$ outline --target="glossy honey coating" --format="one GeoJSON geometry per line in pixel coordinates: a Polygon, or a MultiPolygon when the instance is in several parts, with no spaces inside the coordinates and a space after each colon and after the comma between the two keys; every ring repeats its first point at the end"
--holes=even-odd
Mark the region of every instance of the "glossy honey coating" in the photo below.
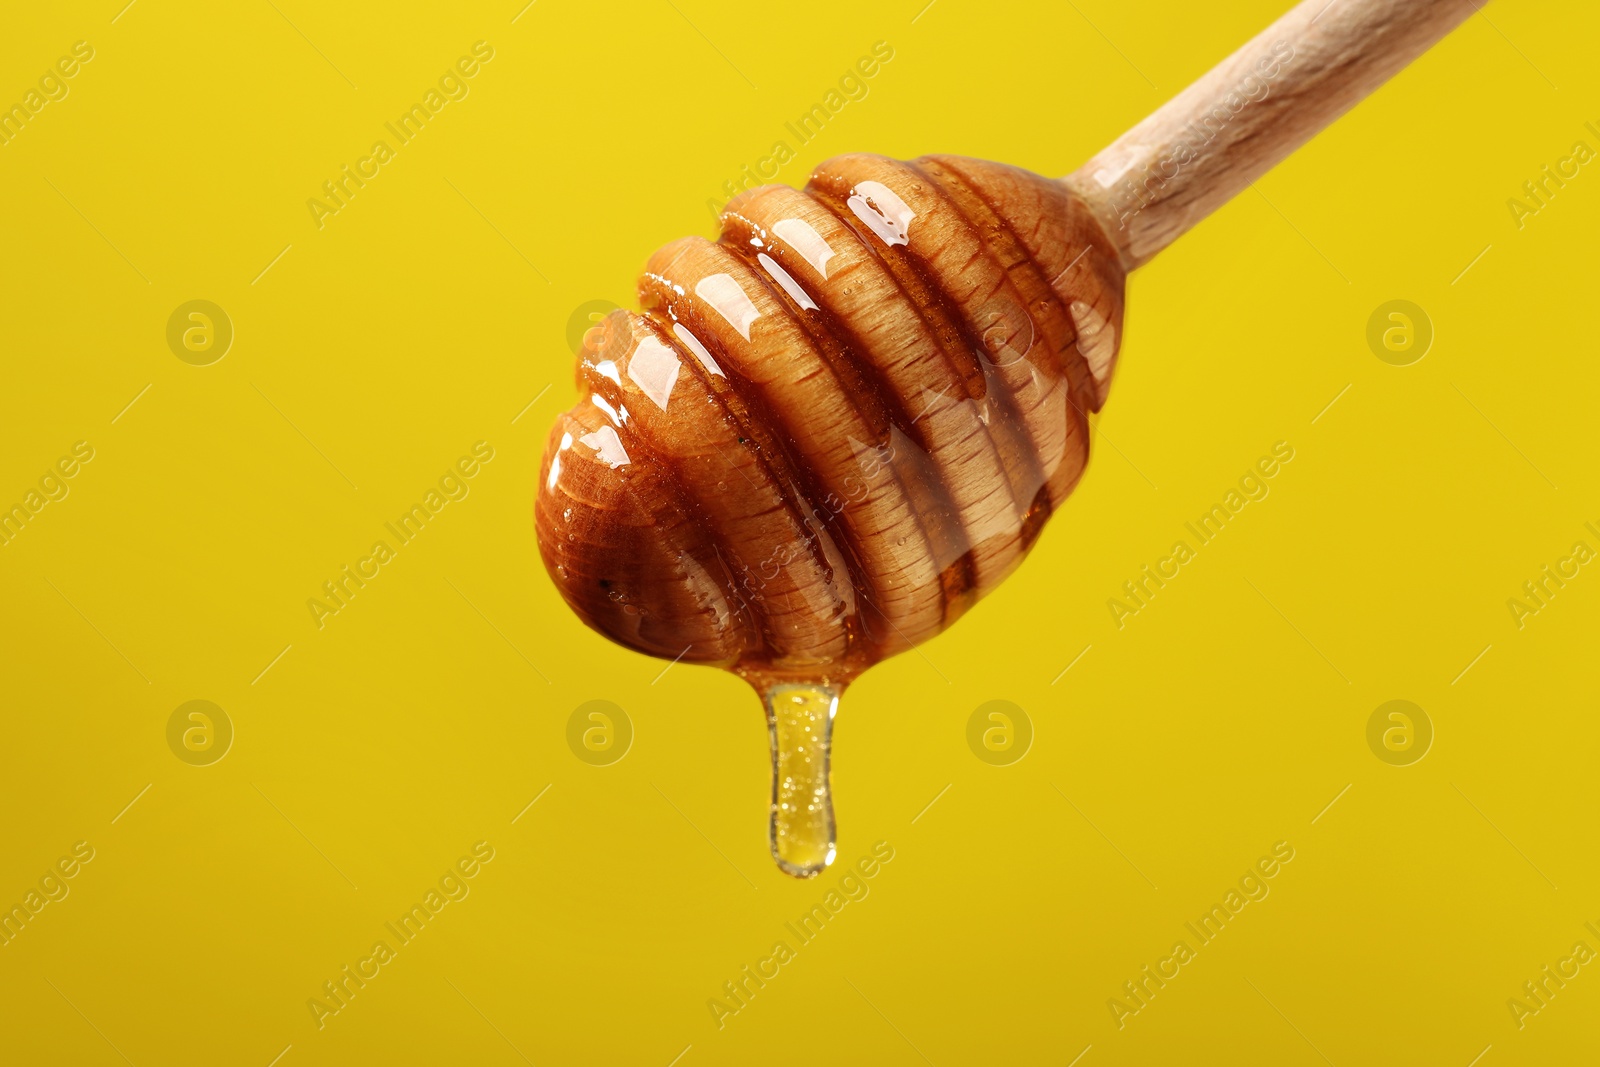
{"type": "Polygon", "coordinates": [[[553,428],[541,476],[535,516],[543,560],[566,600],[589,625],[624,645],[664,658],[729,667],[761,687],[788,679],[844,684],[872,663],[941,632],[1016,566],[1082,473],[1088,454],[1088,415],[1104,402],[1121,333],[1124,276],[1110,242],[1064,185],[1015,168],[955,157],[926,157],[910,163],[850,154],[819,165],[804,192],[773,185],[741,194],[723,211],[721,239],[684,238],[655,253],[638,285],[644,314],[615,313],[587,336],[578,371],[581,399],[553,428]]]}

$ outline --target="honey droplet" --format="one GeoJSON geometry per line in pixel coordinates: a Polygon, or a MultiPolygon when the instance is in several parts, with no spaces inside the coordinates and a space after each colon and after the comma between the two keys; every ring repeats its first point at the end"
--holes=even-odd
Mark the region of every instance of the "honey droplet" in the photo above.
{"type": "Polygon", "coordinates": [[[770,835],[771,851],[780,869],[793,876],[803,878],[815,877],[835,860],[835,824],[829,775],[832,724],[838,701],[838,689],[827,684],[781,683],[770,686],[763,695],[768,719],[773,765],[773,784],[770,835]]]}

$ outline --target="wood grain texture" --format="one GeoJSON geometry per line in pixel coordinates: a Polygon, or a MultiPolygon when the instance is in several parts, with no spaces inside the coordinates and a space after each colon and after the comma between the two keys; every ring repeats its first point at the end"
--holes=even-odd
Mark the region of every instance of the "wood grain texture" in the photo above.
{"type": "Polygon", "coordinates": [[[1144,263],[1314,136],[1431,46],[1478,8],[1473,0],[1305,0],[1065,179],[1101,220],[1128,270],[1144,263]]]}
{"type": "Polygon", "coordinates": [[[731,667],[760,685],[787,678],[844,683],[871,663],[939,633],[1015,568],[1081,475],[1088,456],[1087,414],[1103,404],[1121,332],[1123,273],[1099,226],[1063,185],[1010,167],[947,156],[904,162],[853,154],[820,165],[804,193],[776,185],[747,192],[726,207],[720,241],[686,238],[656,252],[639,283],[643,314],[617,312],[588,335],[578,370],[581,401],[559,419],[549,442],[536,510],[541,553],[565,599],[589,625],[621,643],[655,655],[731,667]]]}

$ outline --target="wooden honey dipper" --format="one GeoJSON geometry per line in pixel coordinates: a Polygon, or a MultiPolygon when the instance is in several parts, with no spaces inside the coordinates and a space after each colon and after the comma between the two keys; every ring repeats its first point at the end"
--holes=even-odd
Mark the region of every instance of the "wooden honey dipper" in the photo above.
{"type": "Polygon", "coordinates": [[[872,155],[845,155],[819,165],[804,192],[771,185],[741,194],[724,209],[719,242],[687,237],[656,252],[638,284],[644,314],[615,313],[586,336],[577,376],[583,396],[554,426],[541,475],[535,516],[542,557],[564,598],[587,624],[621,644],[666,659],[722,666],[749,680],[766,704],[773,753],[772,854],[786,873],[812,877],[833,860],[835,832],[827,767],[838,695],[866,667],[939,633],[1015,568],[1081,476],[1089,453],[1089,415],[1104,404],[1121,337],[1125,277],[1405,66],[1476,9],[1470,0],[1307,0],[1065,179],[1051,180],[1005,165],[934,155],[907,164],[872,155]]]}

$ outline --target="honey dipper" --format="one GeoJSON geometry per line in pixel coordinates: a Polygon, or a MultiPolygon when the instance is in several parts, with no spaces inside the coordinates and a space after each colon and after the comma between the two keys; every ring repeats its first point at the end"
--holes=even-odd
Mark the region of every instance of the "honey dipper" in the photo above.
{"type": "Polygon", "coordinates": [[[723,210],[721,239],[684,238],[657,251],[638,284],[643,314],[617,312],[587,333],[578,371],[581,400],[556,420],[535,503],[540,554],[566,601],[588,625],[623,645],[663,658],[726,667],[752,683],[767,707],[774,775],[770,828],[773,857],[787,874],[812,877],[833,861],[835,836],[828,770],[832,720],[840,693],[867,666],[938,634],[1015,568],[1078,481],[1088,459],[1088,414],[1103,406],[1122,333],[1124,278],[1402,68],[1476,9],[1470,0],[1306,0],[1067,178],[1054,181],[1005,165],[939,155],[904,163],[861,153],[821,163],[803,192],[771,185],[740,194],[723,210]]]}

